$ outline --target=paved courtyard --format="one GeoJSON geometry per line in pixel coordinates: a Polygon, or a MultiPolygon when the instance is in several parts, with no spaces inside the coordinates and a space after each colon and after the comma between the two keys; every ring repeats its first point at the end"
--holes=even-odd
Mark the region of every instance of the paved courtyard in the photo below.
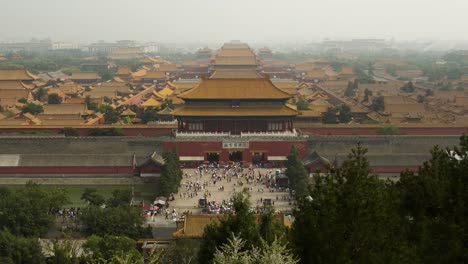
{"type": "Polygon", "coordinates": [[[166,219],[165,213],[148,218],[148,224],[161,227],[174,225],[172,213],[175,209],[177,219],[185,212],[196,214],[202,213],[202,209],[199,205],[199,199],[204,198],[209,202],[215,202],[218,206],[224,201],[228,201],[237,192],[248,190],[252,209],[259,209],[263,206],[265,199],[269,200],[276,211],[284,211],[292,209],[289,192],[275,187],[275,181],[276,169],[268,168],[270,169],[261,168],[245,169],[236,168],[226,169],[222,167],[218,168],[204,168],[200,173],[200,169],[183,169],[184,176],[178,193],[174,195],[174,200],[169,202],[168,215],[168,219],[166,219]]]}
{"type": "Polygon", "coordinates": [[[193,213],[200,213],[201,211],[198,205],[199,199],[206,198],[208,202],[214,201],[218,204],[228,200],[237,192],[248,190],[250,197],[251,204],[253,208],[262,207],[265,199],[271,199],[272,206],[278,211],[286,210],[290,208],[289,193],[285,190],[280,191],[274,186],[276,169],[266,169],[262,168],[246,169],[235,168],[227,170],[221,167],[220,169],[211,168],[203,169],[201,175],[198,169],[183,169],[184,176],[178,193],[174,195],[175,200],[170,202],[169,207],[179,212],[189,211],[193,213]]]}

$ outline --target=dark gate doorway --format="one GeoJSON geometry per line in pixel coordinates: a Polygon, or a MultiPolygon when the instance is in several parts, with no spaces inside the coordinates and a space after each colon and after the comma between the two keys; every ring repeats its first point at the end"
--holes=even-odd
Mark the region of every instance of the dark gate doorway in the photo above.
{"type": "Polygon", "coordinates": [[[230,152],[229,155],[229,160],[233,162],[238,162],[242,161],[242,152],[240,151],[236,151],[234,152],[230,152]]]}
{"type": "Polygon", "coordinates": [[[262,152],[254,152],[252,155],[252,164],[256,165],[261,164],[264,160],[264,153],[262,152]]]}
{"type": "Polygon", "coordinates": [[[211,163],[215,162],[219,162],[220,156],[220,154],[215,152],[211,152],[206,154],[206,160],[211,163]]]}

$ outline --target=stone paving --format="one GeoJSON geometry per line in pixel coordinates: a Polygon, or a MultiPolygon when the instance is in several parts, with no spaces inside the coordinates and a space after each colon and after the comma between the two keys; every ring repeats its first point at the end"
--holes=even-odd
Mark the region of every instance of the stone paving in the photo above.
{"type": "MultiPolygon", "coordinates": [[[[247,183],[246,176],[249,169],[243,169],[243,171],[238,173],[238,177],[232,176],[229,182],[229,176],[215,182],[212,178],[213,169],[205,170],[200,177],[196,169],[186,169],[183,171],[185,175],[183,179],[178,193],[174,195],[175,200],[169,203],[169,209],[175,209],[180,213],[185,211],[189,211],[193,213],[200,213],[201,209],[197,206],[200,198],[204,198],[206,193],[207,201],[215,201],[219,204],[224,200],[228,201],[232,197],[234,193],[243,191],[245,189],[249,189],[251,204],[253,208],[262,207],[264,199],[271,199],[274,208],[278,211],[282,211],[290,209],[289,198],[289,193],[286,191],[278,191],[273,188],[269,189],[264,183],[254,182],[247,183]],[[206,187],[199,191],[195,192],[192,186],[192,190],[187,190],[186,185],[190,182],[195,183],[199,182],[200,184],[207,183],[206,187]]],[[[253,171],[253,176],[258,177],[259,173],[263,176],[275,174],[276,169],[255,168],[253,171]]],[[[216,175],[222,176],[222,168],[216,175]]]]}

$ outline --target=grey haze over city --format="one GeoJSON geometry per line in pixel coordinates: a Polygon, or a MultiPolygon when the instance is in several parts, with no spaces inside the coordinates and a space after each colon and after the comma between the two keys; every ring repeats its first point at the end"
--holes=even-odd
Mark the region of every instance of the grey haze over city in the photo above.
{"type": "Polygon", "coordinates": [[[123,39],[131,39],[139,41],[176,42],[222,42],[232,39],[238,39],[248,42],[272,43],[289,42],[308,42],[329,39],[371,38],[394,39],[400,41],[409,40],[466,41],[468,37],[468,17],[465,12],[468,8],[468,1],[464,0],[329,0],[325,1],[297,0],[282,1],[276,0],[238,0],[234,1],[206,0],[197,1],[187,0],[172,0],[168,1],[154,0],[82,0],[78,1],[64,0],[43,0],[39,1],[23,0],[9,1],[1,0],[2,15],[0,19],[0,41],[27,41],[32,38],[50,38],[56,41],[72,41],[86,43],[102,40],[109,41],[123,39]]]}

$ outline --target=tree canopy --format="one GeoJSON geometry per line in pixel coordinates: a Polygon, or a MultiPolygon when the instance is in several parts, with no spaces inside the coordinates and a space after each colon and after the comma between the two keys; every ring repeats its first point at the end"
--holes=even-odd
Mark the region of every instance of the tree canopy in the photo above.
{"type": "Polygon", "coordinates": [[[382,96],[376,96],[378,97],[374,97],[372,101],[371,109],[375,111],[384,111],[385,107],[384,101],[384,97],[382,96]]]}
{"type": "Polygon", "coordinates": [[[183,175],[181,170],[181,166],[177,149],[173,148],[172,150],[163,154],[164,164],[161,173],[161,177],[160,182],[161,186],[160,191],[160,195],[167,197],[172,193],[177,193],[183,175]]]}
{"type": "Polygon", "coordinates": [[[262,247],[264,242],[270,244],[277,239],[282,241],[286,239],[284,226],[276,223],[273,217],[274,213],[272,209],[257,221],[257,215],[251,210],[251,206],[248,193],[241,192],[233,195],[232,200],[234,211],[219,220],[219,223],[212,224],[205,228],[198,256],[199,263],[217,263],[213,261],[216,250],[229,242],[226,234],[232,234],[246,242],[241,247],[241,251],[246,251],[254,247],[262,247]]]}
{"type": "Polygon", "coordinates": [[[309,195],[308,185],[309,187],[309,179],[308,174],[304,166],[303,162],[300,158],[298,151],[295,145],[292,145],[289,155],[287,156],[286,167],[286,171],[285,173],[289,180],[289,184],[290,188],[294,193],[296,197],[303,197],[309,195]]]}
{"type": "Polygon", "coordinates": [[[88,132],[88,136],[125,136],[125,135],[124,131],[120,128],[90,128],[88,132]]]}
{"type": "Polygon", "coordinates": [[[322,118],[322,122],[326,124],[336,124],[337,122],[337,109],[333,107],[329,107],[327,111],[327,112],[324,113],[322,118]]]}
{"type": "Polygon", "coordinates": [[[407,83],[400,88],[400,90],[407,93],[411,93],[415,91],[415,88],[412,82],[411,81],[407,83]]]}
{"type": "Polygon", "coordinates": [[[146,124],[146,123],[150,122],[155,121],[158,119],[158,113],[157,115],[158,110],[154,107],[149,107],[147,108],[146,108],[141,116],[142,122],[146,124]]]}
{"type": "Polygon", "coordinates": [[[105,208],[101,207],[103,201],[103,197],[99,196],[94,189],[87,189],[83,192],[82,199],[89,202],[88,206],[84,208],[80,220],[84,224],[86,233],[90,235],[96,235],[100,236],[111,235],[125,236],[136,239],[139,238],[147,237],[151,234],[148,229],[143,227],[144,221],[141,208],[131,206],[132,194],[131,189],[121,190],[114,190],[111,197],[105,202],[105,208]]]}
{"type": "Polygon", "coordinates": [[[408,242],[415,245],[419,263],[463,263],[468,261],[468,222],[467,218],[468,212],[468,195],[467,191],[468,187],[468,135],[460,137],[460,146],[452,149],[443,149],[437,146],[431,151],[432,158],[423,164],[418,172],[405,171],[401,175],[400,181],[394,185],[399,197],[400,214],[404,217],[404,225],[408,242]]]}
{"type": "Polygon", "coordinates": [[[342,166],[333,170],[330,175],[315,175],[310,197],[300,199],[295,215],[295,220],[292,230],[292,241],[302,263],[401,263],[400,260],[405,260],[404,243],[399,246],[399,218],[394,207],[393,198],[385,183],[376,177],[370,174],[369,165],[365,155],[367,150],[359,144],[351,153],[342,166]]]}
{"type": "Polygon", "coordinates": [[[85,103],[87,107],[87,109],[92,110],[97,110],[97,104],[93,102],[90,96],[89,95],[85,97],[85,103]]]}
{"type": "Polygon", "coordinates": [[[115,123],[120,120],[120,113],[110,105],[101,105],[103,106],[99,107],[98,111],[104,114],[105,122],[110,124],[115,123]]]}
{"type": "Polygon", "coordinates": [[[22,111],[24,113],[30,113],[34,115],[44,112],[44,110],[43,106],[32,103],[28,103],[23,106],[22,111]]]}
{"type": "Polygon", "coordinates": [[[9,230],[12,234],[20,236],[39,236],[45,234],[54,223],[55,218],[53,212],[64,205],[68,199],[64,190],[59,188],[48,190],[41,188],[41,186],[33,183],[29,183],[15,191],[7,189],[0,190],[0,226],[9,230]]]}
{"type": "Polygon", "coordinates": [[[48,104],[60,104],[62,103],[62,99],[58,94],[54,93],[48,95],[48,104]]]}

